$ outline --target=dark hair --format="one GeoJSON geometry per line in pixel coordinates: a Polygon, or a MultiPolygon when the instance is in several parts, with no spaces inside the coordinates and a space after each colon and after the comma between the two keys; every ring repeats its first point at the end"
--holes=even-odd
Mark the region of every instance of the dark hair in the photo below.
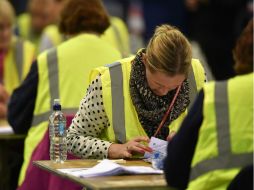
{"type": "Polygon", "coordinates": [[[73,35],[78,34],[84,32],[93,32],[101,34],[109,27],[110,23],[109,18],[105,9],[101,1],[102,0],[68,0],[65,4],[62,11],[59,25],[59,29],[61,33],[69,35],[73,35]]]}
{"type": "Polygon", "coordinates": [[[246,74],[252,72],[253,72],[253,19],[251,19],[248,24],[244,29],[237,41],[236,45],[233,51],[233,52],[235,63],[234,69],[237,74],[246,74]]]}

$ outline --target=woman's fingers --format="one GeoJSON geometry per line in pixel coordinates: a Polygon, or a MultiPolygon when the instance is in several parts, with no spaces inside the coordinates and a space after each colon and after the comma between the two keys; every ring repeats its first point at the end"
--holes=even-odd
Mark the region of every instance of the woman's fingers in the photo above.
{"type": "Polygon", "coordinates": [[[145,142],[149,143],[150,139],[148,137],[140,136],[141,137],[137,137],[133,139],[133,141],[140,142],[145,142]]]}
{"type": "Polygon", "coordinates": [[[131,152],[137,152],[143,154],[145,153],[145,150],[137,146],[132,146],[128,149],[130,153],[131,152]]]}
{"type": "Polygon", "coordinates": [[[123,154],[123,158],[131,158],[132,156],[132,154],[130,152],[126,151],[124,151],[123,154]]]}
{"type": "Polygon", "coordinates": [[[149,147],[142,144],[140,143],[143,142],[147,143],[151,140],[147,137],[143,136],[138,136],[140,137],[137,137],[133,139],[126,143],[126,148],[129,153],[134,152],[136,152],[144,154],[146,152],[152,152],[152,149],[149,147]]]}
{"type": "Polygon", "coordinates": [[[151,148],[139,143],[135,143],[131,145],[127,145],[127,151],[130,152],[140,152],[138,153],[152,152],[152,149],[151,148]]]}
{"type": "Polygon", "coordinates": [[[2,84],[0,84],[0,102],[7,103],[9,99],[9,94],[8,93],[2,84]]]}
{"type": "Polygon", "coordinates": [[[108,157],[111,158],[131,158],[133,152],[137,152],[143,154],[147,151],[147,152],[151,152],[152,150],[152,149],[142,144],[141,143],[141,142],[145,142],[147,143],[150,141],[148,137],[144,137],[140,136],[142,137],[137,137],[131,140],[124,144],[112,144],[109,148],[108,153],[108,157]]]}
{"type": "Polygon", "coordinates": [[[0,103],[0,119],[5,118],[7,115],[7,108],[6,104],[0,103]]]}
{"type": "Polygon", "coordinates": [[[137,143],[137,147],[141,148],[142,149],[146,152],[152,153],[150,152],[154,151],[149,147],[139,143],[138,145],[137,143]]]}

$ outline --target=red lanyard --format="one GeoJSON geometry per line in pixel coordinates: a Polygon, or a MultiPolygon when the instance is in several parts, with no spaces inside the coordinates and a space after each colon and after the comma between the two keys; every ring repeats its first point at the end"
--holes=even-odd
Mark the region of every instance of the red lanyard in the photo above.
{"type": "Polygon", "coordinates": [[[153,136],[156,137],[160,130],[163,126],[166,121],[167,118],[170,112],[171,111],[174,104],[179,93],[181,86],[181,84],[177,89],[177,90],[171,103],[170,104],[170,105],[167,111],[163,117],[163,118],[156,131],[153,136]]]}

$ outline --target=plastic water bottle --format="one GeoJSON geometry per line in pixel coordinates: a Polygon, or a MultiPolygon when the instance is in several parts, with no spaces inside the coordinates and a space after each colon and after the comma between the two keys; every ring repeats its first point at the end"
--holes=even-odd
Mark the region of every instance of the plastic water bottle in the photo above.
{"type": "Polygon", "coordinates": [[[50,160],[57,162],[64,162],[67,158],[67,153],[66,134],[66,119],[64,115],[61,111],[61,107],[60,100],[58,99],[54,99],[53,109],[53,113],[50,115],[49,120],[49,127],[50,147],[50,160]]]}

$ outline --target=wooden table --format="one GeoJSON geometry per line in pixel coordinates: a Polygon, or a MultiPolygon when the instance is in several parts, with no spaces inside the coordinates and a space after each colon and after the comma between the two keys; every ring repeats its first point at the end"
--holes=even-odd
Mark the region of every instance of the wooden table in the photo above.
{"type": "MultiPolygon", "coordinates": [[[[14,189],[16,186],[20,168],[23,161],[23,144],[25,136],[26,135],[21,135],[13,134],[13,132],[7,132],[9,133],[3,132],[3,134],[0,129],[0,131],[0,189],[6,189],[4,190],[14,189]]],[[[6,129],[9,127],[7,122],[5,121],[0,121],[0,128],[1,129],[6,128],[6,129]]]]}
{"type": "MultiPolygon", "coordinates": [[[[98,164],[97,160],[90,160],[69,160],[63,163],[64,164],[59,163],[55,163],[51,161],[34,161],[33,163],[40,168],[47,171],[55,174],[63,178],[66,178],[83,186],[90,189],[107,190],[112,189],[116,190],[117,189],[125,190],[129,189],[133,190],[160,189],[167,189],[165,180],[163,175],[130,175],[110,176],[98,177],[84,178],[76,177],[72,175],[67,174],[57,170],[57,169],[72,168],[83,168],[92,167],[97,164],[98,164]]],[[[135,166],[151,166],[151,164],[147,163],[142,160],[129,160],[124,164],[120,165],[135,166]]]]}
{"type": "Polygon", "coordinates": [[[25,137],[25,135],[21,134],[8,134],[10,133],[7,134],[3,133],[5,134],[0,133],[0,140],[11,140],[24,139],[25,137]]]}
{"type": "Polygon", "coordinates": [[[25,137],[25,135],[21,135],[15,134],[14,133],[11,127],[7,121],[5,120],[0,120],[0,140],[7,140],[20,139],[24,139],[25,137]]]}

